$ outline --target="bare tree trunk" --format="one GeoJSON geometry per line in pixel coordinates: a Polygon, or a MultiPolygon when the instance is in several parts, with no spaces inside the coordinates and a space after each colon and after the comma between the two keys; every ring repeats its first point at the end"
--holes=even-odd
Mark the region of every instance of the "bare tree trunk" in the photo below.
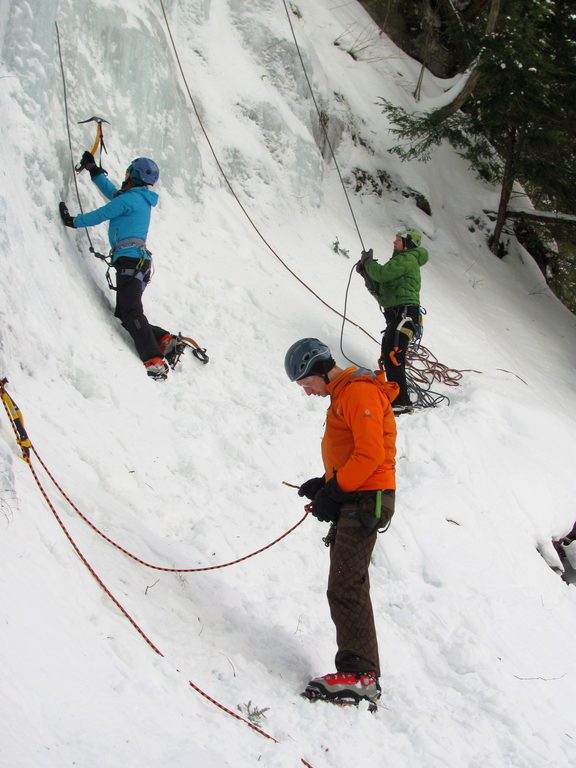
{"type": "Polygon", "coordinates": [[[546,224],[559,224],[567,226],[576,226],[576,215],[572,214],[565,214],[561,212],[555,213],[551,213],[543,211],[512,211],[508,210],[506,214],[507,218],[520,219],[546,224]]]}
{"type": "Polygon", "coordinates": [[[482,13],[484,9],[488,4],[488,0],[471,0],[471,2],[464,8],[459,12],[465,19],[472,20],[476,18],[482,13]]]}
{"type": "Polygon", "coordinates": [[[416,87],[413,93],[413,96],[416,101],[420,101],[422,83],[429,56],[430,49],[433,37],[433,12],[429,2],[427,2],[423,10],[423,25],[425,25],[424,41],[422,51],[422,63],[416,87]]]}
{"type": "MultiPolygon", "coordinates": [[[[474,90],[478,82],[480,75],[478,67],[481,53],[463,88],[453,101],[438,111],[438,118],[442,120],[447,118],[454,114],[460,109],[470,96],[474,90]]],[[[491,0],[490,8],[486,26],[485,34],[492,34],[496,27],[500,9],[500,0],[491,0]]]]}
{"type": "Polygon", "coordinates": [[[490,239],[490,248],[494,254],[498,255],[501,235],[507,216],[507,209],[513,187],[515,176],[515,165],[517,141],[517,128],[511,127],[506,138],[505,153],[505,165],[502,184],[498,211],[494,231],[490,239]]]}

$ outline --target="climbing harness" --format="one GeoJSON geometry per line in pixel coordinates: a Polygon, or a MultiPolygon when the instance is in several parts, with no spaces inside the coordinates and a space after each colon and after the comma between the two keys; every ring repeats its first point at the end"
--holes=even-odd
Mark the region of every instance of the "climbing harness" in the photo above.
{"type": "MultiPolygon", "coordinates": [[[[394,366],[402,366],[402,361],[397,358],[401,352],[400,339],[400,334],[402,334],[408,338],[408,346],[406,350],[405,356],[407,356],[408,349],[415,337],[415,330],[412,330],[416,325],[411,317],[407,313],[407,306],[404,305],[400,321],[397,325],[395,331],[393,346],[389,353],[389,357],[394,366]],[[411,327],[407,327],[409,323],[411,327]]],[[[420,332],[420,339],[422,334],[420,332]]]]}
{"type": "MultiPolygon", "coordinates": [[[[142,252],[146,253],[149,259],[151,259],[152,254],[146,247],[146,242],[144,239],[133,237],[127,237],[129,238],[124,238],[118,241],[114,247],[110,250],[109,256],[112,260],[113,257],[118,251],[136,247],[142,252]]],[[[143,255],[139,263],[145,261],[146,257],[143,255]]]]}
{"type": "MultiPolygon", "coordinates": [[[[431,366],[426,366],[415,374],[415,360],[428,360],[431,354],[424,346],[425,355],[420,355],[421,342],[423,334],[423,317],[427,312],[422,306],[418,307],[418,319],[417,323],[407,312],[409,304],[402,308],[402,314],[395,330],[393,346],[388,355],[391,362],[396,366],[402,365],[400,354],[404,353],[404,364],[407,387],[412,406],[417,409],[432,407],[436,407],[443,403],[449,406],[450,400],[447,396],[430,390],[434,379],[446,384],[449,377],[439,377],[438,370],[431,366]],[[408,339],[408,345],[404,351],[400,344],[400,334],[404,334],[408,339]]],[[[384,359],[381,355],[378,362],[380,370],[384,371],[384,359]]],[[[455,371],[459,378],[449,385],[456,386],[462,372],[455,371]]],[[[445,371],[452,370],[443,365],[445,371]]]]}
{"type": "Polygon", "coordinates": [[[340,517],[355,520],[360,523],[368,536],[377,532],[382,533],[389,529],[394,512],[395,500],[395,491],[388,489],[381,489],[373,491],[356,491],[352,501],[343,503],[340,508],[340,517]]]}
{"type": "MultiPolygon", "coordinates": [[[[154,272],[154,268],[152,254],[146,247],[146,240],[134,237],[120,239],[110,251],[107,257],[103,257],[107,265],[106,278],[110,289],[117,291],[117,286],[114,285],[109,273],[113,267],[116,271],[117,277],[123,276],[128,277],[133,277],[138,280],[143,284],[142,291],[146,287],[151,280],[154,272]],[[135,262],[134,266],[126,267],[123,265],[114,263],[114,256],[120,251],[129,249],[131,248],[138,248],[142,255],[138,260],[128,257],[126,261],[135,262]]],[[[117,260],[118,263],[123,257],[120,255],[117,260]]],[[[99,253],[98,258],[103,256],[99,253]]]]}

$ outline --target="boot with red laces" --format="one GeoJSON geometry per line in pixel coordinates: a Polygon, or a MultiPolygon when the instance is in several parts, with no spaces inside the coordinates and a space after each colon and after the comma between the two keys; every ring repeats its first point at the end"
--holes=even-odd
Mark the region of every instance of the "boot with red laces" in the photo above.
{"type": "Polygon", "coordinates": [[[381,693],[381,689],[377,677],[372,673],[337,672],[314,678],[309,682],[303,694],[307,698],[314,700],[320,699],[342,704],[357,704],[362,700],[367,700],[375,707],[381,693]]]}
{"type": "Polygon", "coordinates": [[[147,375],[155,380],[159,380],[161,381],[166,380],[169,370],[168,366],[162,357],[154,357],[143,362],[146,369],[147,375]]]}

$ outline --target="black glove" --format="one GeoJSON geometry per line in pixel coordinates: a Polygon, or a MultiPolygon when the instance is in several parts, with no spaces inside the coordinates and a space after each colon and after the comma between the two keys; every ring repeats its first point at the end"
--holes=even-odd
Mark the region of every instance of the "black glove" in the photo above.
{"type": "Polygon", "coordinates": [[[336,522],[338,518],[341,505],[345,502],[350,500],[354,495],[343,492],[339,487],[335,475],[317,493],[310,506],[310,510],[313,516],[323,522],[336,522]]]}
{"type": "Polygon", "coordinates": [[[74,218],[70,215],[69,211],[65,202],[60,202],[59,207],[60,215],[64,225],[68,227],[75,228],[76,226],[74,222],[74,218]]]}
{"type": "Polygon", "coordinates": [[[105,172],[101,167],[96,164],[94,157],[89,151],[85,151],[82,156],[81,160],[78,166],[78,170],[80,171],[85,169],[89,171],[91,178],[93,179],[97,176],[105,172]]]}
{"type": "Polygon", "coordinates": [[[368,251],[362,251],[360,260],[363,265],[366,261],[373,260],[373,249],[369,249],[368,251]]]}
{"type": "Polygon", "coordinates": [[[311,500],[313,500],[320,489],[324,487],[325,483],[325,477],[315,477],[317,478],[312,478],[304,482],[300,487],[297,494],[301,497],[305,497],[311,500]]]}
{"type": "Polygon", "coordinates": [[[356,270],[358,273],[363,275],[365,271],[364,268],[366,262],[373,260],[373,250],[369,249],[368,251],[362,251],[360,261],[356,265],[356,270]]]}

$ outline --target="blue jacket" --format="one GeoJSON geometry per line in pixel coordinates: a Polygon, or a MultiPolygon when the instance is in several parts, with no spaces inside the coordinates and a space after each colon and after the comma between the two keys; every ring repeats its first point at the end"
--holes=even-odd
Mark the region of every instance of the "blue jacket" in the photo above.
{"type": "MultiPolygon", "coordinates": [[[[108,220],[109,221],[108,234],[110,244],[113,250],[121,240],[128,238],[135,238],[146,240],[150,222],[151,208],[157,204],[159,198],[158,194],[144,186],[134,187],[114,197],[118,189],[103,173],[94,177],[93,181],[98,188],[110,202],[103,206],[90,212],[76,216],[74,222],[77,228],[94,226],[108,220]]],[[[137,247],[120,248],[113,254],[113,263],[121,256],[138,259],[142,257],[150,258],[144,249],[137,247]]]]}

